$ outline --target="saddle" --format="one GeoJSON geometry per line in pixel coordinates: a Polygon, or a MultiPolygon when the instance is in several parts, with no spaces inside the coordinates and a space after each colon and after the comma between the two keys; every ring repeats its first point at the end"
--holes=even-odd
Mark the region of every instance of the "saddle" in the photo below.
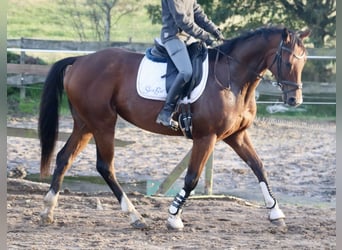
{"type": "MultiPolygon", "coordinates": [[[[180,99],[187,97],[190,99],[191,92],[198,86],[202,79],[203,71],[203,63],[207,57],[208,50],[205,44],[200,42],[196,42],[187,46],[188,51],[192,65],[193,70],[193,74],[190,80],[186,84],[180,99]]],[[[165,88],[167,93],[171,87],[174,80],[178,73],[178,71],[176,67],[169,56],[166,49],[159,39],[155,39],[153,48],[148,48],[146,52],[146,57],[150,60],[156,62],[163,63],[167,63],[166,70],[166,74],[161,77],[165,79],[165,88]]],[[[190,103],[179,105],[180,109],[178,118],[180,127],[185,137],[192,140],[192,115],[190,105],[190,103]]]]}
{"type": "MultiPolygon", "coordinates": [[[[190,97],[191,92],[200,82],[202,78],[202,71],[203,67],[202,66],[203,62],[206,58],[208,50],[205,44],[201,42],[196,42],[186,46],[189,54],[193,69],[193,75],[189,82],[187,83],[183,93],[182,98],[186,96],[190,97]]],[[[147,58],[153,61],[158,62],[162,62],[167,63],[167,67],[166,74],[161,77],[166,78],[166,91],[168,92],[175,78],[178,73],[178,71],[176,67],[169,56],[164,46],[159,39],[154,39],[154,47],[147,49],[146,54],[147,58]]]]}

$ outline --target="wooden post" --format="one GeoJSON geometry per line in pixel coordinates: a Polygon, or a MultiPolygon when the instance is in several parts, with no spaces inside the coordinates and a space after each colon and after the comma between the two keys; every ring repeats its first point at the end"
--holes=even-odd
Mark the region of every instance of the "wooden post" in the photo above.
{"type": "MultiPolygon", "coordinates": [[[[13,137],[30,138],[34,139],[38,139],[38,132],[36,129],[26,128],[7,127],[7,136],[13,137]]],[[[115,146],[120,147],[124,147],[135,143],[135,141],[125,141],[115,138],[114,139],[115,146]]],[[[67,132],[59,131],[57,140],[60,141],[67,141],[71,134],[72,133],[67,132]]],[[[93,138],[89,141],[89,144],[95,144],[95,142],[93,138]]]]}
{"type": "Polygon", "coordinates": [[[160,184],[159,188],[156,193],[157,194],[165,194],[170,188],[174,183],[187,167],[188,166],[188,162],[190,158],[192,150],[190,150],[182,160],[173,170],[164,181],[160,184]]]}
{"type": "Polygon", "coordinates": [[[207,195],[212,195],[213,179],[213,153],[212,153],[209,158],[206,164],[205,171],[205,180],[204,193],[207,195]]]}
{"type": "MultiPolygon", "coordinates": [[[[24,83],[24,73],[21,73],[20,76],[20,81],[19,85],[20,91],[20,99],[24,99],[26,96],[26,91],[24,83]]],[[[20,64],[25,64],[25,53],[26,52],[22,51],[20,53],[20,64]]],[[[25,47],[24,46],[24,42],[23,38],[21,38],[20,47],[21,48],[25,47]]]]}
{"type": "MultiPolygon", "coordinates": [[[[190,150],[182,160],[173,170],[168,176],[160,185],[156,193],[157,194],[165,194],[171,187],[187,167],[191,154],[192,150],[190,150]]],[[[205,169],[205,185],[204,189],[205,194],[210,195],[212,194],[213,171],[213,154],[211,154],[206,164],[205,169]]]]}

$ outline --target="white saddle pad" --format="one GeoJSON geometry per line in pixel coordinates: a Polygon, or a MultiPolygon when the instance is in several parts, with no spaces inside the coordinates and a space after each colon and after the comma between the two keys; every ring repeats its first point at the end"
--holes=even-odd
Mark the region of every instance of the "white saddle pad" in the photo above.
{"type": "MultiPolygon", "coordinates": [[[[167,63],[154,62],[144,56],[140,64],[137,77],[137,91],[140,96],[147,99],[158,100],[164,101],[167,95],[165,77],[163,79],[162,76],[166,74],[167,63]]],[[[180,101],[183,103],[192,103],[196,101],[200,97],[204,90],[208,76],[208,54],[202,65],[203,69],[202,78],[200,83],[195,88],[191,93],[190,98],[186,97],[180,101]]]]}

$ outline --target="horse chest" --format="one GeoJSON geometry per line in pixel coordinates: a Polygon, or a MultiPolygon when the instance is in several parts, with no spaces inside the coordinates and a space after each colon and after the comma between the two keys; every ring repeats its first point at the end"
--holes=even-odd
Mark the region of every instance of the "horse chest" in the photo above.
{"type": "Polygon", "coordinates": [[[238,131],[240,131],[244,129],[247,129],[252,123],[254,119],[255,115],[254,113],[249,110],[245,110],[241,112],[236,112],[232,113],[226,117],[226,121],[223,130],[224,132],[222,133],[223,137],[226,137],[231,135],[238,131]]]}
{"type": "Polygon", "coordinates": [[[242,115],[241,116],[239,120],[240,120],[239,128],[241,129],[244,128],[248,128],[252,123],[254,119],[254,114],[253,116],[250,112],[246,113],[242,115]]]}

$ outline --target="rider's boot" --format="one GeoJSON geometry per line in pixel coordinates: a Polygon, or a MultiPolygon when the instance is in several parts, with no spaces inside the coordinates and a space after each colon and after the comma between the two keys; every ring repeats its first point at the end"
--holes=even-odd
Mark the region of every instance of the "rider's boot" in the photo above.
{"type": "Polygon", "coordinates": [[[182,92],[185,85],[185,82],[183,78],[180,74],[178,74],[173,83],[168,93],[164,106],[160,112],[156,120],[156,123],[169,127],[175,130],[179,129],[178,128],[178,122],[172,119],[172,116],[182,92]]]}

